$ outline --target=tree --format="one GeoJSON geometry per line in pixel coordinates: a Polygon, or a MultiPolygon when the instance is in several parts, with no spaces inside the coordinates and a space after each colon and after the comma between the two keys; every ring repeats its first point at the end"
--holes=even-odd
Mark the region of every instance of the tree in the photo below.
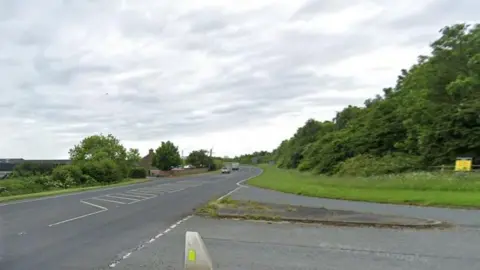
{"type": "Polygon", "coordinates": [[[138,165],[139,161],[141,160],[141,156],[138,149],[134,148],[130,148],[127,153],[127,159],[129,167],[132,168],[138,165]]]}
{"type": "Polygon", "coordinates": [[[210,165],[212,162],[212,160],[207,150],[195,150],[197,151],[192,151],[187,157],[186,159],[187,163],[192,165],[196,167],[202,167],[210,165]]]}
{"type": "MultiPolygon", "coordinates": [[[[295,168],[328,174],[337,173],[349,174],[362,171],[366,175],[373,175],[379,173],[394,173],[420,169],[433,165],[452,164],[457,156],[466,154],[480,157],[480,118],[477,114],[480,110],[480,25],[455,24],[442,29],[440,38],[431,44],[431,55],[420,55],[416,63],[407,69],[402,69],[393,87],[382,88],[383,94],[367,99],[362,107],[349,106],[339,112],[333,120],[320,122],[310,119],[290,138],[286,139],[273,151],[271,156],[281,168],[295,168]]],[[[249,158],[259,156],[257,152],[247,155],[243,155],[239,158],[249,158]]]]}
{"type": "Polygon", "coordinates": [[[162,142],[161,141],[161,145],[155,150],[154,156],[152,162],[152,166],[153,166],[161,170],[169,170],[173,167],[178,166],[182,164],[182,160],[179,152],[177,147],[170,141],[162,142]]]}
{"type": "Polygon", "coordinates": [[[84,138],[80,143],[69,150],[70,159],[72,160],[72,164],[78,165],[84,171],[90,171],[90,176],[101,182],[112,182],[128,176],[128,172],[132,163],[128,158],[127,151],[117,138],[111,134],[105,135],[99,134],[101,135],[94,135],[84,138]],[[100,173],[98,167],[100,163],[107,167],[100,173]],[[92,175],[94,171],[99,171],[99,174],[92,175]],[[110,173],[115,175],[106,175],[110,173]],[[118,170],[118,173],[113,171],[118,170]]]}

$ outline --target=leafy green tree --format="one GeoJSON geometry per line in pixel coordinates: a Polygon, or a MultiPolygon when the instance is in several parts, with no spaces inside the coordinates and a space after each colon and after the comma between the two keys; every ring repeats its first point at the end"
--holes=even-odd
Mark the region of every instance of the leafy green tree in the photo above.
{"type": "Polygon", "coordinates": [[[141,156],[138,149],[134,148],[130,148],[127,153],[127,157],[128,165],[130,168],[135,168],[133,167],[137,166],[141,159],[141,156]]]}
{"type": "Polygon", "coordinates": [[[122,145],[118,139],[111,134],[105,135],[99,134],[101,135],[94,135],[84,138],[79,144],[74,146],[69,152],[72,164],[77,165],[85,172],[99,182],[111,182],[118,181],[124,178],[128,177],[128,173],[137,159],[138,150],[131,150],[127,152],[126,148],[122,145]],[[105,168],[101,169],[97,167],[101,165],[106,166],[105,168]],[[106,175],[110,173],[113,175],[106,175]],[[131,158],[135,160],[130,160],[131,158]]]}
{"type": "Polygon", "coordinates": [[[186,161],[187,163],[196,167],[204,167],[209,165],[212,164],[212,159],[209,155],[209,152],[206,150],[195,150],[197,151],[193,151],[187,156],[186,161]]]}
{"type": "Polygon", "coordinates": [[[173,167],[178,166],[182,164],[182,160],[177,146],[175,146],[170,140],[165,142],[161,142],[161,144],[155,151],[154,156],[152,162],[152,166],[153,166],[161,170],[169,170],[173,167]]]}
{"type": "MultiPolygon", "coordinates": [[[[363,107],[349,106],[337,113],[336,117],[331,121],[320,122],[310,119],[290,138],[286,139],[273,151],[271,156],[279,167],[313,171],[317,173],[332,174],[332,173],[374,175],[380,173],[390,173],[421,169],[431,165],[452,164],[457,156],[466,154],[480,157],[480,93],[480,25],[455,24],[442,29],[440,38],[431,43],[431,55],[420,55],[417,62],[408,69],[402,69],[393,87],[383,88],[383,94],[366,100],[363,107]]],[[[241,158],[254,156],[250,154],[241,158]]]]}
{"type": "Polygon", "coordinates": [[[255,163],[256,164],[263,163],[267,163],[273,159],[272,154],[271,152],[265,151],[257,151],[251,154],[247,154],[238,156],[230,160],[223,160],[226,161],[233,161],[238,162],[242,164],[251,164],[255,163]]]}

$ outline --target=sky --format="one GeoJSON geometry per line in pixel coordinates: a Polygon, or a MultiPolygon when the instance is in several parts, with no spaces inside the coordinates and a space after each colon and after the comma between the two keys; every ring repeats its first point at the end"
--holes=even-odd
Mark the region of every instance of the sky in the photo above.
{"type": "Polygon", "coordinates": [[[174,142],[185,155],[196,149],[213,149],[215,156],[232,156],[260,150],[273,150],[283,140],[288,138],[309,119],[330,120],[347,105],[363,105],[364,100],[382,92],[382,88],[393,86],[402,68],[408,68],[417,61],[417,55],[429,53],[429,44],[440,36],[438,30],[447,25],[478,20],[479,0],[425,0],[421,1],[361,0],[236,0],[168,1],[144,0],[0,0],[0,158],[28,158],[33,159],[68,158],[68,150],[87,136],[112,133],[128,148],[138,148],[143,155],[166,139],[174,142]]]}

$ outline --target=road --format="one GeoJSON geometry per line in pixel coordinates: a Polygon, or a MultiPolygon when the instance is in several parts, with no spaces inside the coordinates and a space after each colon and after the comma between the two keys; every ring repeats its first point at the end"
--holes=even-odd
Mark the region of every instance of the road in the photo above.
{"type": "Polygon", "coordinates": [[[404,270],[408,269],[421,270],[463,270],[480,269],[480,257],[477,251],[480,243],[480,235],[478,231],[455,229],[447,231],[435,230],[401,230],[366,228],[318,226],[310,225],[267,223],[245,221],[205,219],[200,217],[193,217],[180,225],[150,246],[134,253],[116,266],[114,270],[137,270],[182,269],[183,262],[185,231],[198,231],[202,236],[212,258],[215,270],[369,270],[404,270]]]}
{"type": "Polygon", "coordinates": [[[121,259],[140,247],[147,241],[153,241],[162,232],[191,214],[193,209],[213,198],[224,194],[236,188],[238,181],[252,176],[260,171],[256,169],[243,168],[239,171],[228,175],[202,175],[171,179],[161,179],[146,183],[128,186],[91,191],[48,198],[0,204],[0,269],[19,270],[44,269],[102,269],[121,259]]]}
{"type": "Polygon", "coordinates": [[[126,270],[182,269],[185,231],[198,231],[202,236],[214,262],[214,270],[263,270],[272,269],[295,270],[305,269],[332,270],[397,270],[410,269],[423,270],[480,269],[480,256],[477,251],[480,241],[480,211],[392,205],[311,198],[250,187],[238,189],[230,195],[233,199],[237,199],[311,206],[324,206],[330,208],[438,219],[458,224],[455,228],[442,230],[419,230],[407,229],[401,230],[369,228],[340,227],[281,223],[270,224],[262,222],[205,219],[200,217],[193,217],[174,228],[160,240],[136,252],[116,265],[115,269],[126,270]]]}

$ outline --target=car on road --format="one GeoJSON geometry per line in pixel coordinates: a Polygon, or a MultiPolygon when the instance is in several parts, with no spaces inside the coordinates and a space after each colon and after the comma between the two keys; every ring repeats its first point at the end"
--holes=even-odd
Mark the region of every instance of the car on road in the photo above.
{"type": "Polygon", "coordinates": [[[229,174],[231,171],[230,172],[230,168],[226,167],[223,167],[221,170],[222,175],[223,174],[225,173],[229,174]]]}

